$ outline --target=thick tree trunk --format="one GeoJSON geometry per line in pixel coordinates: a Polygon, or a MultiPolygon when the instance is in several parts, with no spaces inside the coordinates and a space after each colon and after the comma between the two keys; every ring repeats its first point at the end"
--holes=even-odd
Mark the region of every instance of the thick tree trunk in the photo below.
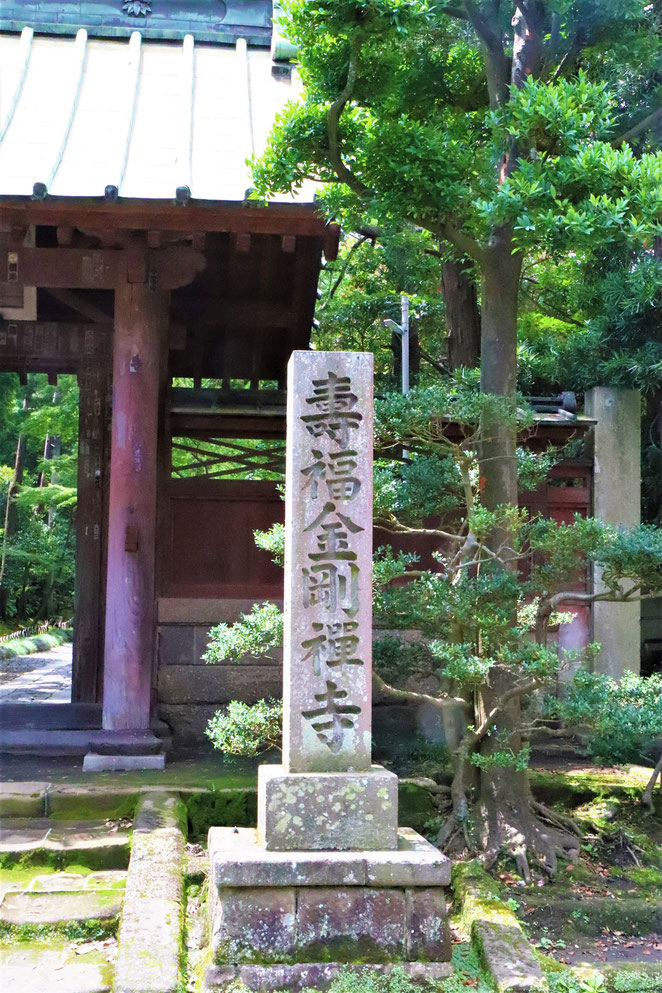
{"type": "Polygon", "coordinates": [[[452,371],[461,367],[473,368],[479,364],[481,345],[481,315],[478,305],[476,284],[460,262],[453,260],[445,261],[442,268],[442,285],[445,304],[446,320],[448,335],[448,363],[452,371]]]}
{"type": "MultiPolygon", "coordinates": [[[[551,875],[555,872],[557,854],[576,859],[579,849],[578,840],[551,811],[544,811],[545,824],[538,815],[541,811],[532,799],[527,771],[491,762],[497,752],[507,752],[516,758],[524,746],[521,734],[521,697],[513,697],[504,706],[501,702],[513,686],[513,673],[496,667],[491,670],[489,682],[476,694],[475,719],[476,728],[495,708],[494,730],[484,736],[478,746],[482,759],[477,790],[476,820],[486,863],[491,864],[502,850],[512,854],[525,878],[530,876],[527,854],[534,854],[551,875]]],[[[514,400],[516,389],[517,310],[521,257],[512,251],[512,238],[507,228],[494,232],[482,268],[482,315],[481,390],[483,394],[514,400]]],[[[518,506],[516,457],[517,428],[513,411],[493,410],[487,405],[480,424],[480,488],[483,505],[492,510],[500,506],[518,506]]],[[[513,569],[510,534],[499,530],[491,537],[492,548],[501,555],[496,568],[513,569]]],[[[517,604],[513,598],[512,611],[515,624],[517,604]]]]}
{"type": "MultiPolygon", "coordinates": [[[[509,398],[515,397],[517,369],[516,349],[517,343],[517,311],[521,256],[512,252],[511,232],[502,229],[495,233],[488,247],[482,273],[481,393],[509,398]]],[[[481,474],[480,487],[483,504],[490,510],[502,505],[517,505],[517,476],[515,459],[516,441],[516,427],[512,421],[507,421],[498,413],[486,412],[481,425],[481,474]]]]}

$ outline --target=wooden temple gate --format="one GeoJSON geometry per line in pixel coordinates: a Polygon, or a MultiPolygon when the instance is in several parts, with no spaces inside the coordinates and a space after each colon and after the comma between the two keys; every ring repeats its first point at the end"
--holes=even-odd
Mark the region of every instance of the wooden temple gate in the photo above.
{"type": "Polygon", "coordinates": [[[187,211],[145,210],[145,228],[125,228],[122,207],[117,208],[115,229],[92,209],[29,204],[20,207],[4,205],[6,275],[0,293],[21,286],[37,287],[38,321],[3,321],[0,325],[0,369],[19,372],[77,373],[80,387],[79,496],[77,522],[74,701],[103,701],[103,727],[109,732],[147,732],[153,700],[157,597],[272,596],[280,580],[274,567],[251,553],[252,525],[268,527],[278,516],[280,502],[273,483],[221,481],[207,461],[202,474],[178,478],[171,468],[172,439],[196,468],[195,439],[220,438],[242,452],[241,438],[284,438],[283,378],[291,349],[308,346],[322,249],[332,258],[339,234],[311,209],[246,208],[205,213],[204,220],[221,231],[181,231],[182,220],[199,227],[187,211]],[[25,248],[29,225],[36,224],[37,247],[25,248]],[[213,407],[200,409],[199,399],[212,393],[213,407]],[[214,380],[216,390],[200,390],[203,380],[214,380]],[[190,384],[189,388],[172,389],[173,378],[190,384]],[[112,380],[112,410],[109,418],[108,385],[112,380]]]}
{"type": "MultiPolygon", "coordinates": [[[[3,89],[0,95],[0,316],[0,371],[77,374],[80,391],[75,630],[72,707],[50,707],[61,716],[29,715],[35,727],[64,727],[69,744],[103,725],[95,747],[116,756],[122,749],[147,758],[160,747],[149,731],[156,704],[158,636],[172,645],[194,628],[195,654],[210,622],[227,619],[221,607],[280,597],[281,574],[253,544],[252,532],[283,517],[272,472],[278,467],[285,430],[285,369],[291,350],[309,347],[320,264],[336,256],[340,230],[319,214],[308,189],[286,204],[251,201],[246,160],[263,147],[275,114],[297,90],[292,67],[271,52],[271,2],[262,0],[250,5],[228,2],[224,24],[211,26],[201,14],[192,28],[184,16],[157,10],[145,23],[120,13],[103,23],[74,30],[54,17],[51,27],[38,23],[39,10],[29,5],[33,23],[18,33],[14,18],[0,28],[3,89]]],[[[226,702],[214,689],[211,669],[180,673],[177,652],[157,680],[162,715],[178,707],[177,680],[205,686],[203,704],[226,702]]],[[[256,700],[279,685],[278,673],[256,666],[250,691],[256,700]]],[[[227,673],[224,692],[235,695],[237,676],[227,673]]]]}

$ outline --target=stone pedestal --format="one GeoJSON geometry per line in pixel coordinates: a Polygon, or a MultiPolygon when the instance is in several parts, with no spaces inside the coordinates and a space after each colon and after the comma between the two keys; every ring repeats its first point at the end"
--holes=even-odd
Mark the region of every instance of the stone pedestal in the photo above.
{"type": "Polygon", "coordinates": [[[441,978],[449,973],[450,944],[446,913],[445,887],[450,883],[450,861],[411,829],[399,829],[395,851],[305,851],[269,852],[259,842],[255,829],[211,828],[209,838],[213,964],[207,974],[206,989],[222,988],[238,978],[253,990],[280,988],[298,989],[309,984],[313,975],[323,989],[343,967],[362,964],[386,970],[400,963],[413,979],[441,978]]]}
{"type": "MultiPolygon", "coordinates": [[[[593,514],[601,520],[617,527],[632,527],[640,524],[641,482],[641,400],[639,391],[618,388],[596,387],[588,392],[586,398],[586,412],[596,418],[594,445],[593,514]]],[[[617,680],[628,670],[639,674],[641,645],[640,602],[629,603],[596,602],[593,606],[591,640],[600,644],[601,649],[594,663],[595,671],[617,680]]],[[[603,591],[601,569],[593,567],[593,585],[596,592],[603,591]]]]}
{"type": "Polygon", "coordinates": [[[267,851],[393,849],[397,847],[398,780],[396,775],[378,766],[365,773],[288,773],[283,766],[261,766],[258,773],[258,834],[267,851]]]}

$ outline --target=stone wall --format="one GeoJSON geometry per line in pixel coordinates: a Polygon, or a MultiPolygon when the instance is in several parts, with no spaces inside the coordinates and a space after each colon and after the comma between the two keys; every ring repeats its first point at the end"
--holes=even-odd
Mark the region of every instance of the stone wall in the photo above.
{"type": "Polygon", "coordinates": [[[252,703],[265,697],[282,695],[282,653],[274,651],[275,659],[247,656],[239,663],[223,663],[208,665],[201,659],[207,645],[210,628],[221,622],[231,623],[239,619],[240,614],[249,612],[255,600],[160,599],[158,615],[158,640],[157,696],[159,717],[170,725],[176,745],[206,743],[204,731],[208,721],[219,708],[234,699],[252,703]]]}

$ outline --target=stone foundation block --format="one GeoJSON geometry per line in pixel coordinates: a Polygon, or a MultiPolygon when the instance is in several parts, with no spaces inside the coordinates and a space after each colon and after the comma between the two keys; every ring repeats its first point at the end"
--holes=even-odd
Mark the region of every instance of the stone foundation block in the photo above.
{"type": "Polygon", "coordinates": [[[261,765],[258,772],[258,837],[268,851],[291,851],[324,850],[330,851],[395,850],[398,845],[398,783],[396,775],[377,766],[364,773],[290,773],[282,766],[261,765]]]}
{"type": "Polygon", "coordinates": [[[213,827],[209,830],[208,847],[213,880],[218,887],[255,886],[305,887],[324,886],[368,886],[400,888],[415,887],[444,887],[450,883],[450,860],[424,838],[410,828],[398,828],[398,851],[345,851],[341,852],[313,851],[292,852],[268,851],[258,843],[256,829],[246,828],[213,827]]]}
{"type": "Polygon", "coordinates": [[[296,940],[296,901],[295,890],[291,888],[212,888],[214,902],[212,943],[214,962],[237,964],[254,962],[263,963],[287,962],[294,960],[296,940]]]}
{"type": "Polygon", "coordinates": [[[340,973],[346,971],[361,972],[367,968],[372,972],[387,976],[396,968],[403,969],[410,981],[422,985],[448,977],[452,971],[450,963],[416,963],[393,965],[375,964],[352,966],[344,963],[306,964],[261,966],[251,965],[227,966],[213,966],[208,970],[203,987],[205,991],[224,989],[239,982],[254,993],[270,993],[274,990],[284,989],[296,993],[306,989],[325,990],[340,973]]]}
{"type": "Polygon", "coordinates": [[[359,962],[372,963],[404,960],[406,956],[405,913],[405,893],[398,890],[364,888],[318,887],[298,890],[297,923],[297,959],[301,962],[359,962]]]}
{"type": "Polygon", "coordinates": [[[432,962],[449,961],[451,956],[450,936],[446,914],[446,903],[445,892],[441,887],[409,889],[405,891],[406,913],[406,956],[409,961],[432,962]]]}

